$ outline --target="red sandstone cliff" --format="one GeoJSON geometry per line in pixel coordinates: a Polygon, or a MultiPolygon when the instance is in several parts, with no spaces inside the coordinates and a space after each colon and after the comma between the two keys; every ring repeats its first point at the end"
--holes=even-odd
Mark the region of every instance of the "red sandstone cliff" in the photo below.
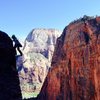
{"type": "Polygon", "coordinates": [[[69,24],[64,30],[61,37],[57,40],[56,50],[55,50],[52,62],[52,66],[48,74],[41,91],[39,97],[38,95],[39,100],[100,100],[100,17],[93,18],[85,16],[85,17],[82,18],[69,24]]]}

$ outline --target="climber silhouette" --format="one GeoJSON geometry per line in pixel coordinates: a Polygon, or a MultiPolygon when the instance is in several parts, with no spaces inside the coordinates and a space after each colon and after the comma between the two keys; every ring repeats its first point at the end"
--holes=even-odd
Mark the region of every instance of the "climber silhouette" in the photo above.
{"type": "Polygon", "coordinates": [[[12,37],[14,44],[14,48],[16,51],[16,47],[19,52],[22,57],[22,51],[21,53],[20,47],[22,47],[21,43],[19,42],[15,35],[12,35],[12,37]]]}

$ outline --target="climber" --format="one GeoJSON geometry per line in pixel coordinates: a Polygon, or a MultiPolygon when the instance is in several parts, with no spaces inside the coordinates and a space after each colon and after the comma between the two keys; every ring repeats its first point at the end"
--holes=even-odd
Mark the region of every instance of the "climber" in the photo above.
{"type": "Polygon", "coordinates": [[[19,52],[22,57],[22,51],[21,53],[20,47],[22,47],[22,45],[21,44],[15,36],[16,35],[12,35],[12,37],[14,44],[14,48],[16,51],[16,47],[19,52]]]}

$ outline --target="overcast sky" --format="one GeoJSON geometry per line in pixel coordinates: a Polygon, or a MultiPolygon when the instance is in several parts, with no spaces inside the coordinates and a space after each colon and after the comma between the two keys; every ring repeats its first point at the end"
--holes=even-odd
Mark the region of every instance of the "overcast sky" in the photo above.
{"type": "Polygon", "coordinates": [[[96,16],[97,14],[99,17],[100,13],[100,0],[0,0],[0,30],[4,31],[9,34],[10,37],[13,34],[15,34],[18,38],[23,39],[27,36],[30,31],[35,28],[53,28],[61,30],[63,30],[65,26],[69,24],[70,22],[83,16],[84,15],[96,16]]]}

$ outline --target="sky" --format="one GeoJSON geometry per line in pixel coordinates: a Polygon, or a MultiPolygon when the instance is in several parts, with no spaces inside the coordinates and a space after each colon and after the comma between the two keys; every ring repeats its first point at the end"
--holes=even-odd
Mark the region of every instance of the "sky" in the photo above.
{"type": "Polygon", "coordinates": [[[100,0],[0,0],[0,30],[1,30],[5,32],[10,36],[14,34],[21,40],[24,40],[27,36],[32,30],[32,29],[37,28],[52,28],[56,29],[63,30],[65,26],[67,26],[70,22],[79,18],[85,15],[92,16],[100,15],[100,0]]]}

